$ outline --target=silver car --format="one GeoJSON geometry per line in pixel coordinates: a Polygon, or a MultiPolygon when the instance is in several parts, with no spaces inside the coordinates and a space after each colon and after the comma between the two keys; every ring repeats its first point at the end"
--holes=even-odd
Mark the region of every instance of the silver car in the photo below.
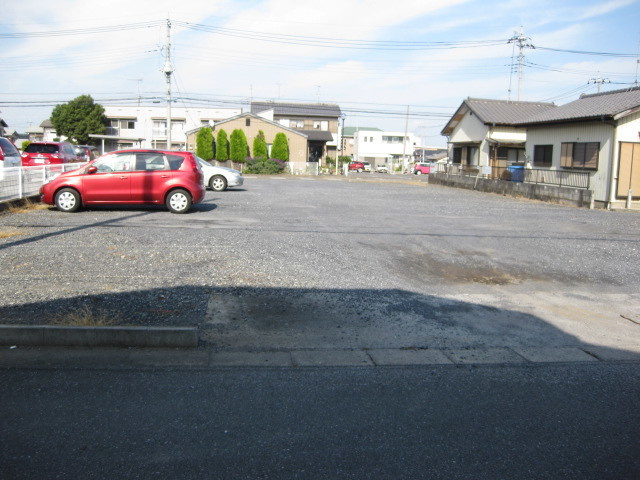
{"type": "Polygon", "coordinates": [[[204,178],[204,185],[209,188],[215,191],[223,191],[231,187],[237,187],[243,185],[244,178],[241,172],[237,170],[229,168],[210,165],[210,163],[198,157],[197,158],[203,172],[204,178]]]}

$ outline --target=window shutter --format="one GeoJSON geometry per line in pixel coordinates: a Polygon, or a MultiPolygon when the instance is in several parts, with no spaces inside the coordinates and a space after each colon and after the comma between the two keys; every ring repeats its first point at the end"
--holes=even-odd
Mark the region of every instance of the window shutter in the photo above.
{"type": "Polygon", "coordinates": [[[573,161],[573,143],[562,143],[561,148],[561,168],[571,168],[573,161]]]}
{"type": "Polygon", "coordinates": [[[584,167],[591,169],[597,169],[598,165],[599,142],[585,143],[585,156],[584,167]]]}

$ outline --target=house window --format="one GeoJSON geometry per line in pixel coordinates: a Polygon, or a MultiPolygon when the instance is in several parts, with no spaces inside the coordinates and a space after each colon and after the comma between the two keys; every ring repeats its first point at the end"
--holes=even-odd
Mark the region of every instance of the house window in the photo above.
{"type": "Polygon", "coordinates": [[[364,142],[367,142],[367,138],[369,138],[365,136],[364,138],[364,142]]]}
{"type": "Polygon", "coordinates": [[[598,167],[598,157],[600,146],[599,142],[588,142],[584,143],[561,143],[561,168],[568,168],[585,169],[596,170],[598,167]]]}
{"type": "Polygon", "coordinates": [[[322,121],[321,120],[320,125],[321,130],[326,131],[330,130],[329,129],[329,125],[328,121],[322,121]]]}
{"type": "Polygon", "coordinates": [[[245,124],[248,128],[249,126],[250,128],[251,120],[250,118],[246,118],[245,120],[245,124]]]}
{"type": "Polygon", "coordinates": [[[135,129],[135,120],[120,120],[120,128],[122,129],[131,130],[135,129]]]}
{"type": "Polygon", "coordinates": [[[534,145],[534,152],[533,167],[551,167],[552,163],[553,145],[534,145]]]}
{"type": "Polygon", "coordinates": [[[453,156],[452,163],[457,164],[461,164],[462,160],[462,148],[460,147],[454,147],[453,150],[453,156]]]}
{"type": "Polygon", "coordinates": [[[313,128],[316,129],[320,129],[321,127],[321,122],[319,121],[314,121],[313,124],[313,128]]]}

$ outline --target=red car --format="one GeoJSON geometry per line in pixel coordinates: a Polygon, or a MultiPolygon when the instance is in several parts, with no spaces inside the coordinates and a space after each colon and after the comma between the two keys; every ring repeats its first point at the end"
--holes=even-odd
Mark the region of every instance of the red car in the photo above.
{"type": "Polygon", "coordinates": [[[348,167],[349,172],[350,171],[356,171],[359,173],[363,172],[365,170],[365,166],[364,163],[360,162],[351,162],[348,167]]]}
{"type": "Polygon", "coordinates": [[[74,148],[70,143],[64,142],[31,142],[25,149],[22,155],[22,166],[35,166],[53,164],[70,163],[79,162],[74,148]]]}
{"type": "Polygon", "coordinates": [[[112,152],[104,155],[75,170],[61,174],[42,186],[40,192],[43,202],[57,207],[61,212],[75,212],[83,205],[130,204],[164,204],[172,213],[186,213],[192,205],[200,202],[204,196],[203,174],[194,154],[187,152],[135,149],[112,152]]]}
{"type": "Polygon", "coordinates": [[[414,174],[419,175],[425,174],[429,174],[431,169],[430,164],[421,162],[415,164],[412,170],[414,174]]]}

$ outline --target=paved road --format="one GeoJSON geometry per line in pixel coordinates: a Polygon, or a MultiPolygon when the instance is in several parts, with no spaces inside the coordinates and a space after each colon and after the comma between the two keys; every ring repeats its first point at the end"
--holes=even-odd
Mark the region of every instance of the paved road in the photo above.
{"type": "Polygon", "coordinates": [[[601,364],[471,367],[244,369],[90,369],[0,370],[0,463],[4,479],[218,478],[261,479],[520,479],[630,480],[640,478],[640,412],[636,405],[640,392],[640,370],[637,364],[601,364]]]}
{"type": "Polygon", "coordinates": [[[640,343],[640,216],[634,213],[590,211],[425,184],[389,183],[299,178],[248,178],[243,189],[207,194],[205,202],[188,215],[173,215],[160,208],[90,209],[71,215],[47,209],[0,217],[0,258],[0,315],[5,322],[28,323],[64,322],[77,311],[122,324],[199,325],[205,345],[220,350],[246,350],[426,348],[440,349],[602,346],[632,352],[640,343]]]}

